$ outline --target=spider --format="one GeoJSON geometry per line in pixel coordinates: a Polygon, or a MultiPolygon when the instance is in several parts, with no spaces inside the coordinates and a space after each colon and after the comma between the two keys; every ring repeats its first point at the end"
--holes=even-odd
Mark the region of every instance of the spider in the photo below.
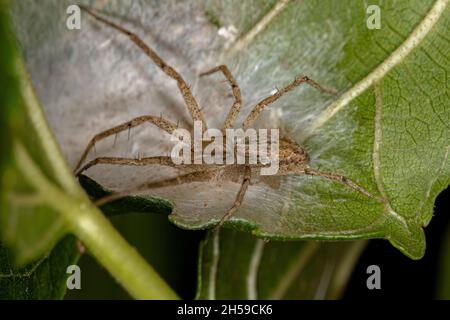
{"type": "MultiPolygon", "coordinates": [[[[77,176],[97,164],[121,165],[134,166],[159,165],[188,170],[188,172],[176,177],[155,182],[143,184],[131,190],[111,194],[96,201],[96,205],[100,206],[106,203],[137,192],[154,188],[171,186],[185,183],[206,181],[219,177],[223,179],[240,180],[240,187],[233,204],[216,225],[214,231],[219,230],[223,224],[233,216],[243,203],[246,192],[252,180],[252,175],[260,175],[261,166],[247,163],[240,165],[190,164],[175,165],[169,156],[157,156],[140,158],[106,157],[98,157],[84,164],[89,153],[98,141],[145,123],[150,123],[171,135],[179,126],[161,116],[144,115],[133,119],[95,135],[90,141],[81,156],[74,171],[77,176]]],[[[281,137],[279,144],[279,169],[276,175],[281,176],[291,174],[316,176],[335,181],[340,183],[372,199],[384,201],[373,195],[364,188],[343,175],[321,171],[309,167],[310,160],[307,151],[295,141],[286,137],[281,137]]],[[[137,35],[111,21],[102,17],[86,7],[80,6],[82,10],[94,18],[128,37],[138,47],[169,77],[176,81],[185,104],[193,121],[202,121],[203,128],[207,128],[204,116],[189,87],[183,78],[174,68],[169,65],[137,35]]],[[[327,89],[305,75],[295,78],[291,83],[260,101],[252,110],[242,123],[242,129],[250,128],[264,109],[279,99],[288,92],[301,85],[306,84],[324,93],[336,95],[334,90],[327,89]]],[[[206,76],[214,73],[221,72],[230,86],[234,100],[230,110],[225,119],[222,130],[233,128],[241,107],[241,94],[240,89],[228,67],[224,65],[220,65],[199,75],[206,76]]]]}

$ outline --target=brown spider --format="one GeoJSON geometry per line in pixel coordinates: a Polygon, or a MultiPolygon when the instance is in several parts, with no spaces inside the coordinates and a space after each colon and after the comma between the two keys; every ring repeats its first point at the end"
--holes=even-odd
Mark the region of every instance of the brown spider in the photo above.
{"type": "MultiPolygon", "coordinates": [[[[96,204],[101,205],[119,198],[147,189],[170,186],[191,182],[207,181],[217,176],[219,171],[222,179],[236,180],[242,177],[241,186],[233,204],[216,226],[214,230],[218,230],[240,207],[251,181],[252,174],[260,175],[261,165],[245,164],[241,165],[191,164],[175,165],[169,156],[161,156],[147,157],[138,159],[117,157],[98,157],[82,166],[90,151],[98,141],[110,136],[145,123],[150,123],[171,134],[178,128],[177,124],[157,116],[146,115],[138,117],[95,135],[90,141],[75,168],[75,172],[77,176],[94,165],[101,164],[139,166],[152,165],[160,165],[189,170],[189,172],[178,177],[145,184],[125,192],[115,193],[98,200],[96,204]]],[[[277,176],[292,174],[301,174],[321,177],[339,182],[351,188],[372,199],[383,200],[373,195],[364,188],[344,176],[332,173],[320,171],[309,167],[309,156],[304,148],[291,139],[287,138],[281,138],[279,146],[279,170],[277,176]]],[[[81,9],[98,20],[125,35],[143,51],[163,72],[176,81],[190,115],[194,121],[201,121],[206,130],[206,123],[203,115],[189,87],[179,73],[161,58],[135,34],[124,28],[100,16],[84,6],[80,6],[81,9]]],[[[251,127],[260,114],[262,110],[296,87],[302,84],[307,84],[325,93],[336,94],[333,90],[324,88],[312,79],[303,76],[297,78],[285,87],[259,102],[252,110],[242,124],[244,130],[251,127]]],[[[203,76],[208,75],[221,71],[231,86],[234,102],[225,120],[222,130],[233,128],[235,120],[239,114],[241,106],[241,95],[239,87],[228,68],[223,64],[199,75],[203,76]]],[[[203,148],[207,145],[203,144],[203,148]]]]}

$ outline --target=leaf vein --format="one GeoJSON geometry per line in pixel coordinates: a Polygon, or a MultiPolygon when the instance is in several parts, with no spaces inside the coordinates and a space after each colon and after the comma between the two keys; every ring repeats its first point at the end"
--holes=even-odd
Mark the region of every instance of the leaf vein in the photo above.
{"type": "Polygon", "coordinates": [[[363,79],[357,83],[350,89],[344,93],[334,102],[330,105],[317,117],[312,121],[308,127],[304,130],[300,136],[300,140],[305,140],[328,121],[338,112],[375,83],[379,81],[395,67],[405,59],[422,41],[428,34],[436,24],[447,7],[449,0],[437,0],[424,18],[403,43],[388,57],[370,73],[363,79]]]}
{"type": "Polygon", "coordinates": [[[374,84],[375,103],[376,113],[375,111],[374,132],[374,139],[372,156],[373,164],[373,170],[376,184],[379,191],[381,195],[385,200],[384,204],[386,209],[387,210],[383,211],[389,214],[398,220],[404,225],[407,226],[407,224],[404,218],[396,212],[392,208],[389,201],[383,184],[383,180],[381,174],[381,161],[380,152],[382,141],[382,128],[381,124],[382,118],[382,96],[380,87],[378,83],[374,84]]]}
{"type": "Polygon", "coordinates": [[[231,47],[225,53],[226,60],[233,56],[253,41],[256,36],[261,33],[270,22],[283,10],[290,1],[291,0],[279,0],[269,12],[259,21],[254,25],[252,29],[243,36],[231,47]]]}

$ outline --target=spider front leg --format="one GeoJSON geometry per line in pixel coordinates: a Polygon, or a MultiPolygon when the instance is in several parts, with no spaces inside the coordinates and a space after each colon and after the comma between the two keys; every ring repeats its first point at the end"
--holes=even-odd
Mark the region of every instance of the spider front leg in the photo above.
{"type": "Polygon", "coordinates": [[[259,102],[253,109],[244,121],[242,126],[244,130],[250,127],[258,117],[264,108],[273,103],[283,96],[283,95],[292,90],[296,87],[302,84],[307,84],[325,93],[331,94],[335,95],[337,93],[334,90],[325,88],[313,80],[306,76],[298,77],[292,82],[288,85],[275,93],[259,102]]]}
{"type": "Polygon", "coordinates": [[[94,136],[90,141],[84,151],[74,170],[75,172],[79,172],[78,170],[82,164],[85,160],[91,149],[95,146],[96,142],[104,139],[114,134],[117,134],[123,131],[128,130],[132,128],[140,125],[147,122],[151,123],[170,134],[179,127],[178,125],[166,120],[161,117],[151,116],[142,116],[133,119],[129,121],[112,128],[104,131],[94,136]]]}
{"type": "Polygon", "coordinates": [[[200,76],[210,75],[217,72],[222,72],[227,80],[231,87],[233,96],[235,100],[226,118],[222,130],[234,127],[234,122],[237,116],[239,115],[241,107],[241,94],[240,89],[238,85],[230,71],[226,65],[220,65],[205,72],[200,74],[200,76]]]}

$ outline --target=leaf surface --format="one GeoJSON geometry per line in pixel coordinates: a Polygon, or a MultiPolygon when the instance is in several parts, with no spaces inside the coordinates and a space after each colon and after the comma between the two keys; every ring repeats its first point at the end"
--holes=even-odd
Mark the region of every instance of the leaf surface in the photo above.
{"type": "MultiPolygon", "coordinates": [[[[447,0],[425,1],[374,1],[381,9],[381,30],[368,30],[365,1],[234,1],[182,3],[171,1],[110,2],[96,7],[107,16],[137,33],[186,78],[203,108],[210,127],[219,127],[229,108],[228,89],[216,77],[198,78],[200,72],[219,63],[227,63],[241,87],[244,105],[240,122],[255,103],[300,74],[306,74],[323,85],[338,90],[338,97],[334,98],[307,87],[293,91],[265,111],[257,125],[279,127],[283,133],[303,144],[311,157],[311,167],[344,175],[386,201],[374,201],[337,183],[320,178],[293,176],[281,179],[279,187],[274,188],[257,179],[250,188],[241,209],[228,224],[248,230],[260,237],[274,239],[326,239],[385,238],[409,257],[416,259],[422,257],[425,249],[424,227],[430,222],[436,196],[449,185],[450,177],[449,145],[450,127],[448,62],[450,11],[447,0]]],[[[166,77],[127,39],[88,17],[83,17],[81,30],[68,31],[62,21],[68,1],[47,1],[45,7],[17,2],[15,13],[18,33],[39,96],[44,102],[46,114],[67,159],[74,165],[91,137],[96,133],[140,115],[148,114],[161,115],[187,128],[191,123],[174,83],[166,77]],[[60,15],[43,16],[43,12],[59,12],[60,15]]],[[[236,182],[204,182],[178,186],[167,190],[153,190],[149,193],[170,200],[175,206],[170,220],[182,227],[193,229],[205,228],[217,222],[231,206],[239,187],[236,182]]],[[[114,136],[97,145],[96,154],[132,157],[170,153],[169,137],[154,129],[146,128],[119,135],[116,145],[114,136]]],[[[167,168],[123,168],[100,166],[87,173],[109,189],[128,190],[142,183],[178,174],[167,168]]]]}
{"type": "Polygon", "coordinates": [[[6,248],[0,246],[0,299],[17,299],[21,300],[28,299],[38,300],[45,299],[62,299],[66,293],[67,267],[76,264],[80,256],[79,250],[76,244],[76,239],[72,236],[68,236],[59,242],[47,257],[41,259],[24,267],[18,268],[15,265],[6,248]]]}

